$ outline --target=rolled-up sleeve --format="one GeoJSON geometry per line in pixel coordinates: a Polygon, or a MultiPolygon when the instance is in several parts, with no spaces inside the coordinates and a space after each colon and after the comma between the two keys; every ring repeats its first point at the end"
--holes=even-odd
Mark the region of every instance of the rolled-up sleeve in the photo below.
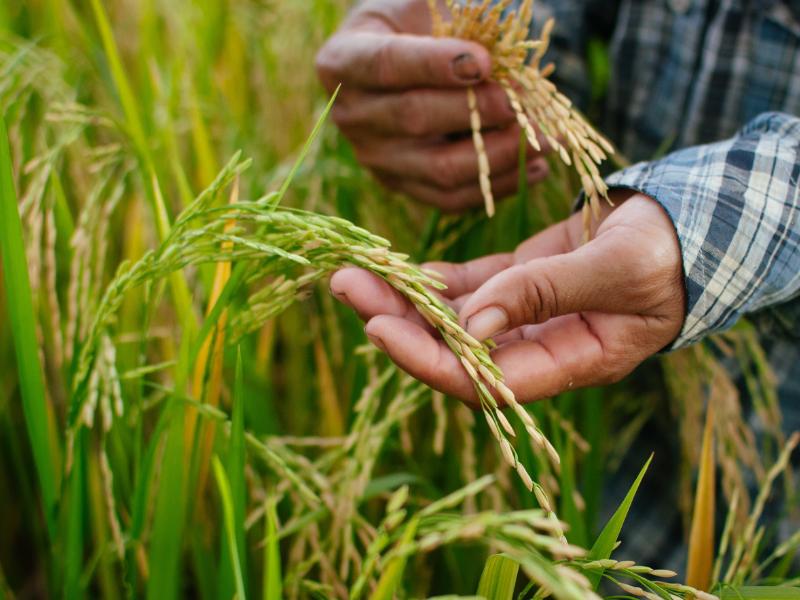
{"type": "Polygon", "coordinates": [[[800,292],[800,201],[798,185],[800,174],[800,118],[778,113],[767,113],[759,116],[727,141],[681,150],[656,161],[640,163],[614,174],[606,179],[609,186],[631,188],[653,197],[663,206],[674,224],[681,247],[687,295],[686,319],[678,337],[667,350],[674,350],[694,344],[707,335],[728,329],[744,314],[771,311],[779,315],[782,329],[798,331],[796,298],[800,292]]]}

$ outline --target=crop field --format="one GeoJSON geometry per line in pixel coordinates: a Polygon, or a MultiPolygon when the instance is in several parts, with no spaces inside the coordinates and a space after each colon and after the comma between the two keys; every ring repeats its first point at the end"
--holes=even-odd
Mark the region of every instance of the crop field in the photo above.
{"type": "MultiPolygon", "coordinates": [[[[163,599],[397,599],[455,598],[580,600],[602,596],[678,600],[800,598],[800,527],[790,455],[799,437],[783,432],[775,381],[754,327],[746,322],[691,349],[654,357],[621,382],[604,388],[578,390],[525,406],[516,405],[489,353],[490,348],[468,336],[430,290],[442,284],[419,264],[432,260],[460,261],[512,249],[532,234],[568,216],[582,187],[598,202],[606,192],[600,176],[567,165],[556,153],[548,179],[509,198],[492,198],[486,180],[487,207],[457,215],[440,213],[385,191],[357,162],[351,147],[327,117],[332,104],[314,75],[314,54],[346,15],[350,0],[0,0],[0,600],[44,598],[163,599]],[[405,293],[457,353],[477,384],[493,386],[512,408],[500,411],[485,386],[484,412],[475,412],[404,374],[368,341],[359,318],[329,293],[328,275],[343,266],[365,267],[405,293]],[[629,554],[625,544],[628,511],[647,510],[635,493],[657,479],[675,493],[689,550],[681,565],[629,554]],[[645,431],[659,431],[675,442],[668,479],[638,441],[645,431]],[[605,490],[620,476],[625,492],[612,502],[605,490]],[[635,464],[632,478],[624,480],[622,464],[635,464]]],[[[603,47],[591,46],[592,57],[602,95],[603,47]]]]}

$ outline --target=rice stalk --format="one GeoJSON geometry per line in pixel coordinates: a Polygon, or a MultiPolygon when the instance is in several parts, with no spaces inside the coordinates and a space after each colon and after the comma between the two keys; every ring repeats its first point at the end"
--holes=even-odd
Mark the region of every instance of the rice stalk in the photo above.
{"type": "Polygon", "coordinates": [[[757,496],[743,532],[736,541],[732,549],[732,554],[727,571],[722,581],[727,584],[742,585],[753,563],[754,558],[750,553],[754,545],[758,549],[758,539],[763,533],[757,533],[756,529],[767,499],[772,489],[772,485],[777,478],[787,467],[791,454],[800,442],[800,432],[794,432],[787,441],[776,461],[769,470],[757,496]]]}

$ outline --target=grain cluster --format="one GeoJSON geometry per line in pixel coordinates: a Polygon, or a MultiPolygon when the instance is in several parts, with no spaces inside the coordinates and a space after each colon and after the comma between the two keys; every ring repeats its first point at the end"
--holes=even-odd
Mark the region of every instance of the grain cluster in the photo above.
{"type": "MultiPolygon", "coordinates": [[[[542,150],[537,128],[548,145],[568,165],[574,165],[580,176],[586,199],[583,211],[586,241],[592,212],[599,219],[601,197],[608,199],[607,188],[597,166],[614,152],[612,145],[589,124],[547,77],[555,70],[552,62],[542,66],[541,61],[548,47],[554,23],[553,18],[546,22],[538,40],[529,40],[533,0],[523,0],[517,10],[504,15],[512,0],[468,2],[463,6],[451,0],[446,1],[452,20],[444,21],[434,0],[429,0],[433,23],[433,37],[453,37],[476,42],[487,48],[493,60],[492,72],[489,79],[498,83],[504,90],[530,145],[538,151],[542,150]]],[[[481,121],[474,89],[470,87],[467,92],[473,138],[478,156],[480,184],[489,217],[494,214],[494,201],[489,180],[490,168],[481,132],[481,121]]]]}

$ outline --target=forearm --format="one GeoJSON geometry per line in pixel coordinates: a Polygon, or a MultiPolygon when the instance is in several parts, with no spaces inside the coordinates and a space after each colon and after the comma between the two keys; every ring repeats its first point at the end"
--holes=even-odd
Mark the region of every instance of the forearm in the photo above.
{"type": "MultiPolygon", "coordinates": [[[[709,334],[731,328],[742,315],[781,305],[796,297],[800,291],[800,199],[798,195],[798,177],[800,173],[800,119],[788,115],[770,113],[759,116],[728,141],[685,149],[653,162],[637,164],[606,179],[609,185],[635,189],[656,199],[666,210],[675,227],[681,246],[687,296],[686,318],[682,330],[670,349],[676,349],[693,344],[709,334]]],[[[799,311],[784,311],[784,320],[793,318],[799,311]]],[[[796,325],[783,322],[784,328],[796,325]]]]}

